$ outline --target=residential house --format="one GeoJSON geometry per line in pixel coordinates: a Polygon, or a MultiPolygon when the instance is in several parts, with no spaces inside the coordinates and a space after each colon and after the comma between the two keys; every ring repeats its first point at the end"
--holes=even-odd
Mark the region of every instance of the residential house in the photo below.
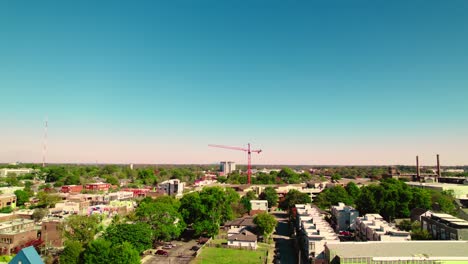
{"type": "Polygon", "coordinates": [[[243,248],[257,249],[257,236],[254,234],[246,230],[242,230],[241,232],[237,234],[233,234],[229,236],[228,237],[228,246],[230,247],[243,248]]]}
{"type": "Polygon", "coordinates": [[[34,247],[33,246],[29,246],[29,247],[24,248],[20,251],[18,253],[8,264],[44,264],[44,263],[34,247]]]}

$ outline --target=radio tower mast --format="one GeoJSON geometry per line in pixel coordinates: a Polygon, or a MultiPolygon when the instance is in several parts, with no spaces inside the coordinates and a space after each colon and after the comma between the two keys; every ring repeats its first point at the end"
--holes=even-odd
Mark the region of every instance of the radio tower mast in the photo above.
{"type": "Polygon", "coordinates": [[[45,167],[46,158],[47,148],[47,136],[48,124],[48,120],[47,116],[45,122],[44,135],[43,144],[42,161],[42,167],[45,167]]]}

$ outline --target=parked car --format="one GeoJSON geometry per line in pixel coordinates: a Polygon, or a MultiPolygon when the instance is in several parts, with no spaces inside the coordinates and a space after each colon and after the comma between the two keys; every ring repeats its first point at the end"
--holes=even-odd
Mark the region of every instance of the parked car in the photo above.
{"type": "Polygon", "coordinates": [[[154,253],[157,255],[168,256],[169,255],[167,251],[163,250],[158,250],[154,253]]]}
{"type": "Polygon", "coordinates": [[[173,246],[169,244],[167,245],[165,245],[161,248],[166,249],[171,249],[173,246]]]}

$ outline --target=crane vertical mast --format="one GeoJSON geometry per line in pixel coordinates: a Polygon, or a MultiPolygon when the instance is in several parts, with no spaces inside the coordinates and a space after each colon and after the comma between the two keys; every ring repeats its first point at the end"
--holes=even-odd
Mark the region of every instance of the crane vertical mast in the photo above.
{"type": "Polygon", "coordinates": [[[252,176],[251,167],[251,152],[258,153],[258,154],[262,152],[262,150],[252,150],[251,147],[250,143],[248,143],[248,147],[246,148],[236,147],[220,145],[213,145],[211,144],[208,146],[212,147],[229,149],[242,151],[247,152],[248,156],[247,174],[248,176],[248,184],[251,184],[251,174],[252,176]]]}

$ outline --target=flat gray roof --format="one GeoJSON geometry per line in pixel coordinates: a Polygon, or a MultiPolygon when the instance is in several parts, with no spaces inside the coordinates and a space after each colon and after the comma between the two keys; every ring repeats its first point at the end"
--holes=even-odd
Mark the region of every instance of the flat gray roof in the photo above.
{"type": "Polygon", "coordinates": [[[328,243],[327,246],[332,253],[344,258],[363,257],[414,257],[418,256],[435,257],[468,257],[468,241],[407,241],[405,242],[354,242],[332,243],[328,243]]]}

